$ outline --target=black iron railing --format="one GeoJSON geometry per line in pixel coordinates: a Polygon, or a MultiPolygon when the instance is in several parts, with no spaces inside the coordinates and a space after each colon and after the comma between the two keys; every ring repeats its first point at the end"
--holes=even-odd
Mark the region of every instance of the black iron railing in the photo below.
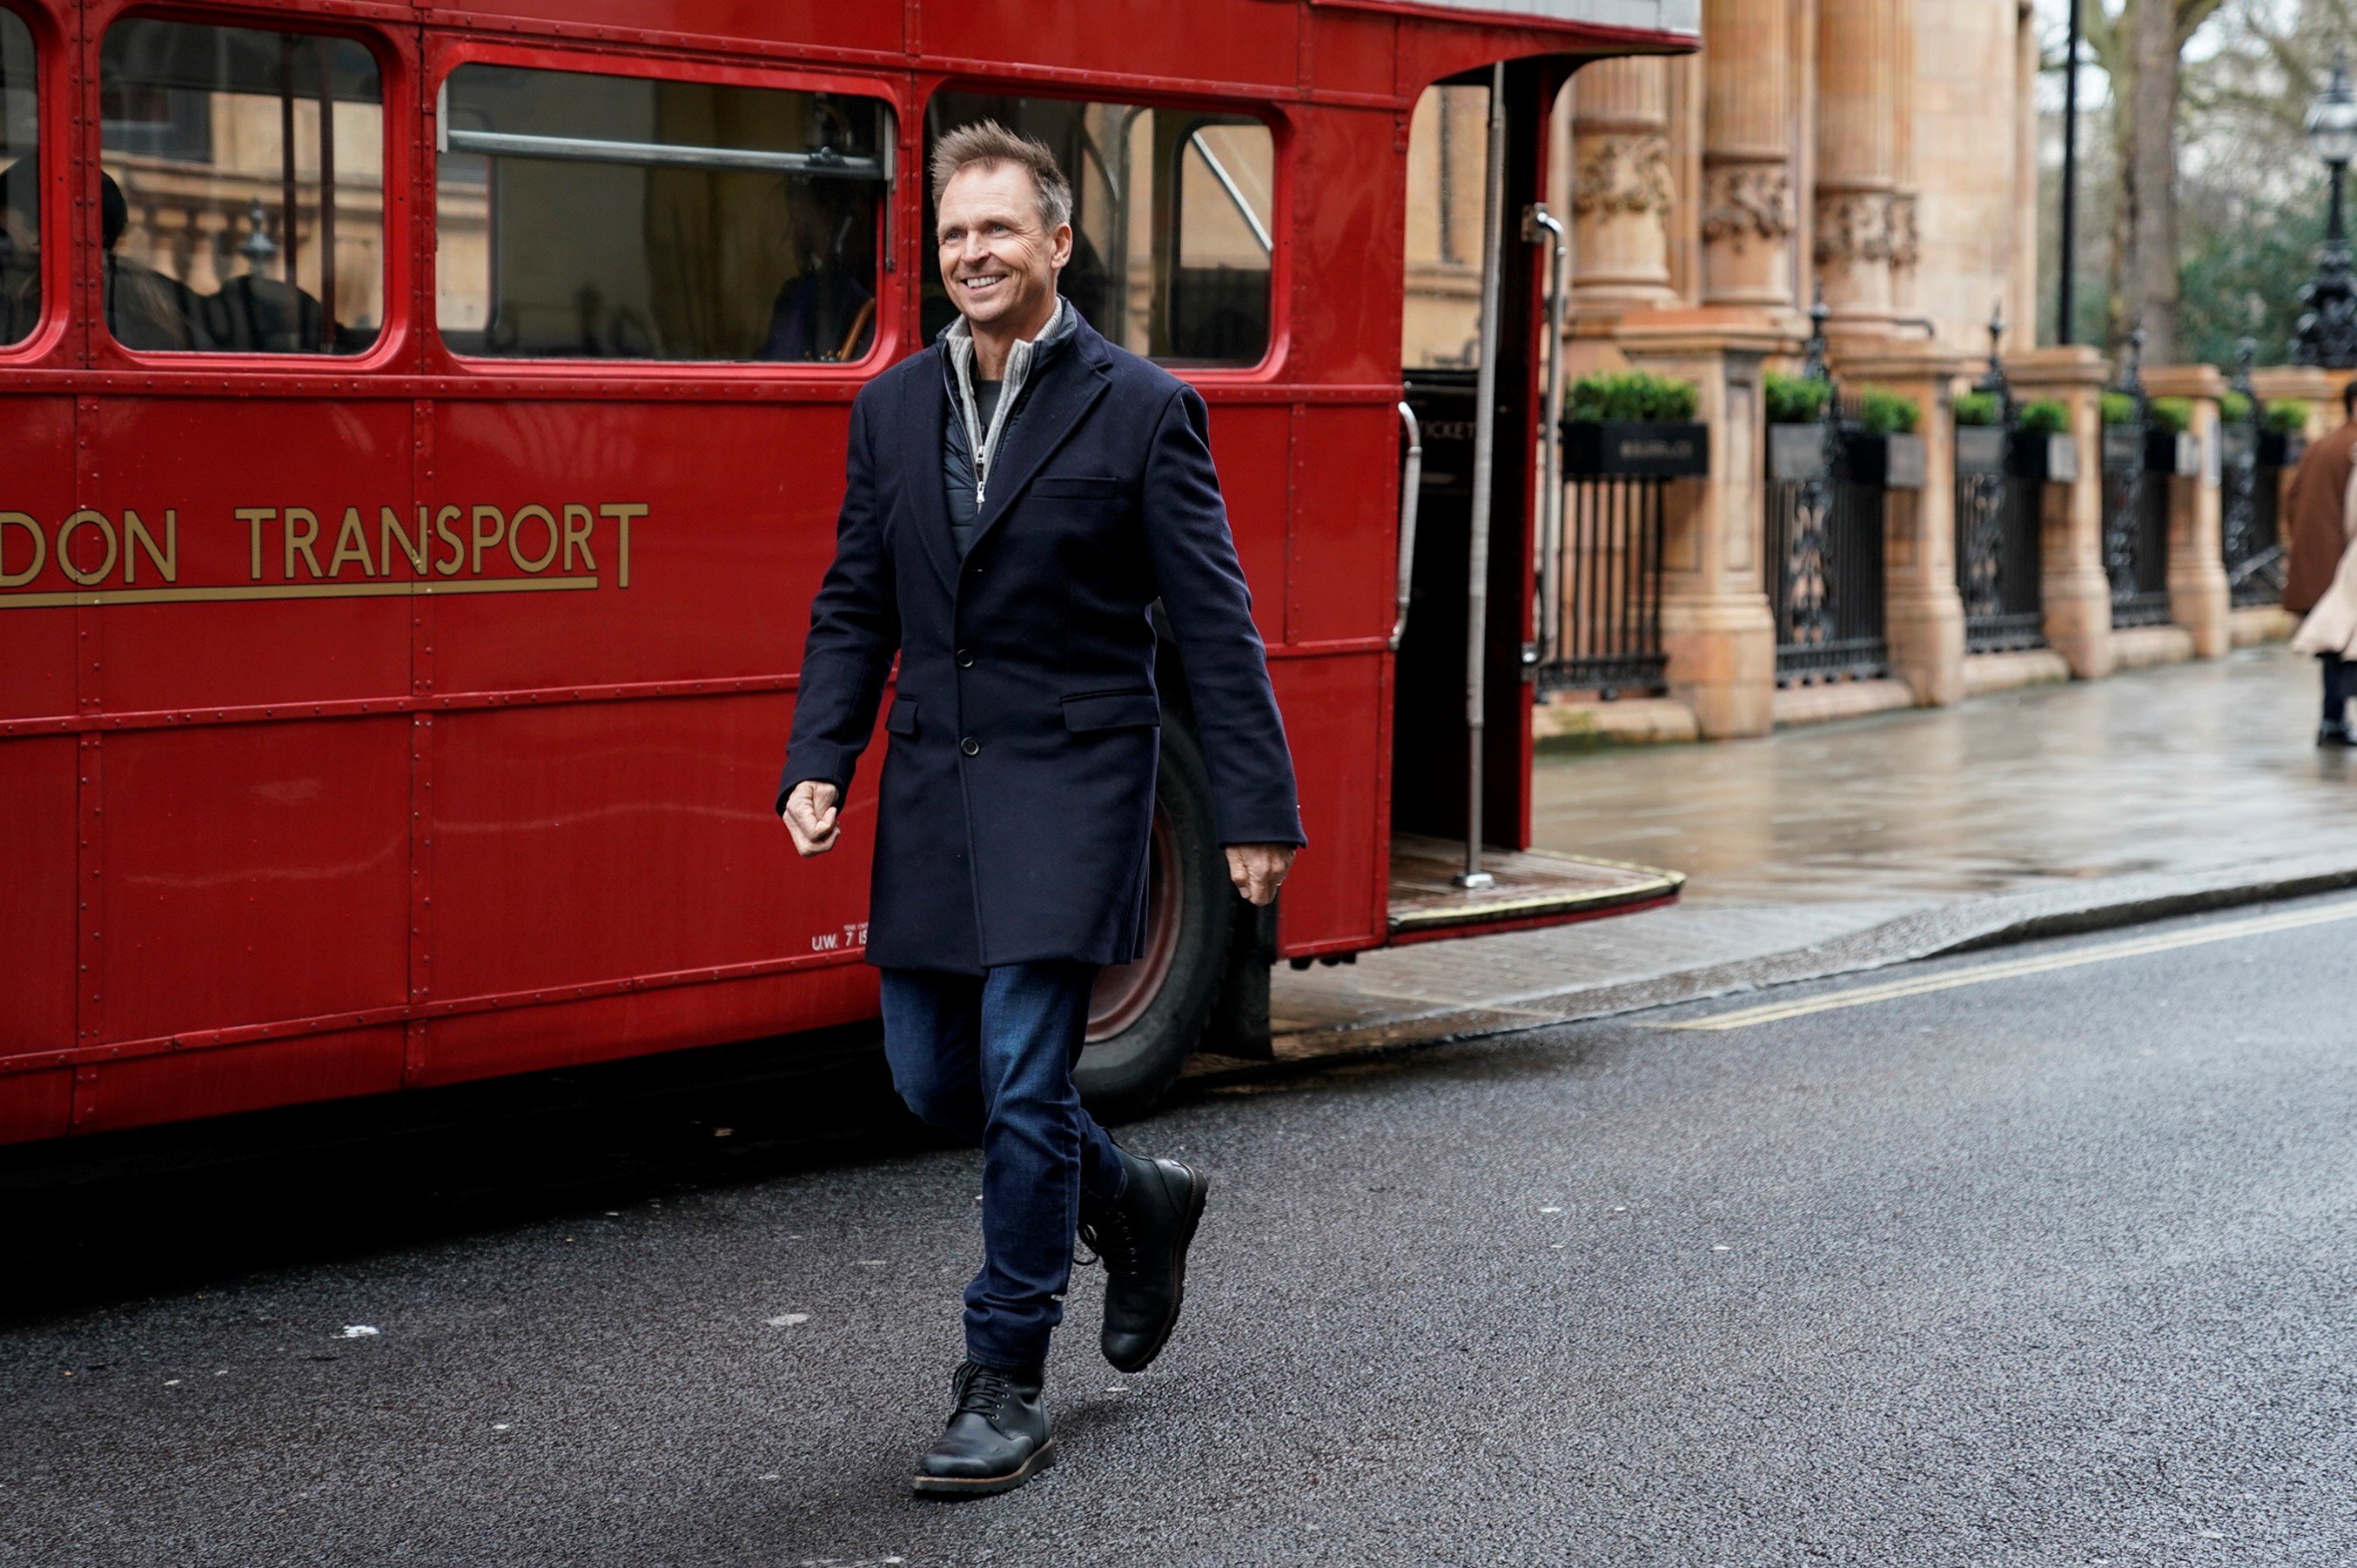
{"type": "Polygon", "coordinates": [[[2279,536],[2281,468],[2261,461],[2262,405],[2250,379],[2256,341],[2246,337],[2240,344],[2233,390],[2241,395],[2244,418],[2222,422],[2222,552],[2233,604],[2239,607],[2267,605],[2279,601],[2284,585],[2285,551],[2279,536]]]}
{"type": "Polygon", "coordinates": [[[1964,618],[1966,650],[1976,654],[2043,647],[2041,512],[2043,480],[2015,475],[2010,459],[2017,410],[1999,355],[2006,325],[1999,310],[1989,323],[1990,349],[1986,371],[1974,390],[1994,399],[1999,415],[1996,425],[1957,427],[1954,491],[1955,569],[1964,618]]]}
{"type": "Polygon", "coordinates": [[[1560,647],[1536,671],[1539,690],[1593,692],[1602,698],[1657,694],[1666,689],[1661,636],[1663,495],[1668,479],[1639,477],[1571,477],[1566,484],[1559,615],[1560,647]]]}
{"type": "Polygon", "coordinates": [[[1776,674],[1780,686],[1882,675],[1889,668],[1885,621],[1884,489],[1858,483],[1844,476],[1838,440],[1834,440],[1824,477],[1770,481],[1766,489],[1770,599],[1777,628],[1776,674]]]}
{"type": "Polygon", "coordinates": [[[2102,435],[2102,485],[2104,566],[2110,587],[2112,625],[2117,628],[2168,623],[2167,558],[2169,488],[2165,479],[2147,476],[2147,432],[2151,429],[2149,402],[2140,379],[2140,360],[2145,333],[2140,327],[2130,333],[2122,381],[2115,390],[2132,401],[2132,418],[2104,424],[2102,435]]]}

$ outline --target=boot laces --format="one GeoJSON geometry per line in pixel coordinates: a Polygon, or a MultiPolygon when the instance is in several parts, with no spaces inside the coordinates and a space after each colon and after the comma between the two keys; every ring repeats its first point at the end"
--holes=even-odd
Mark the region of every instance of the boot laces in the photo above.
{"type": "Polygon", "coordinates": [[[1094,1256],[1081,1261],[1090,1263],[1102,1262],[1109,1273],[1133,1273],[1138,1272],[1137,1240],[1125,1211],[1114,1205],[1102,1216],[1081,1223],[1079,1230],[1080,1239],[1094,1256]]]}
{"type": "Polygon", "coordinates": [[[1004,1401],[1013,1392],[1014,1383],[1009,1375],[998,1369],[975,1363],[968,1363],[961,1369],[955,1390],[956,1401],[952,1417],[966,1413],[975,1413],[989,1419],[996,1418],[1004,1401]]]}

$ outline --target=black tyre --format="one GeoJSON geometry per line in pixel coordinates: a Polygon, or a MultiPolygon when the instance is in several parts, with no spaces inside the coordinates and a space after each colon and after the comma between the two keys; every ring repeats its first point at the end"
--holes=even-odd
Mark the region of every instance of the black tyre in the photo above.
{"type": "Polygon", "coordinates": [[[1210,1021],[1229,959],[1232,921],[1241,904],[1231,885],[1213,822],[1209,779],[1195,739],[1183,725],[1167,724],[1162,732],[1150,858],[1146,952],[1137,962],[1103,971],[1092,995],[1088,1042],[1073,1075],[1084,1101],[1101,1122],[1125,1121],[1145,1113],[1177,1078],[1210,1021]]]}

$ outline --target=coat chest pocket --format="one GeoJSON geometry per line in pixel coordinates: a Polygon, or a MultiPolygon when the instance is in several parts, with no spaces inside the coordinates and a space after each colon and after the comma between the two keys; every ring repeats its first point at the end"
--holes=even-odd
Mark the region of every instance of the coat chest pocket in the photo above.
{"type": "Polygon", "coordinates": [[[1123,728],[1159,726],[1158,698],[1150,691],[1079,694],[1061,699],[1065,725],[1070,732],[1084,732],[1123,728]]]}
{"type": "Polygon", "coordinates": [[[886,723],[887,732],[892,736],[914,738],[918,731],[918,704],[915,700],[906,697],[896,697],[888,711],[886,723]]]}

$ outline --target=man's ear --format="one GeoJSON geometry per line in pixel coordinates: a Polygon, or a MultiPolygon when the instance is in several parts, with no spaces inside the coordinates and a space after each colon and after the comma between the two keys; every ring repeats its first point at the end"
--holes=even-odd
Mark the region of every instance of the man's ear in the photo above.
{"type": "Polygon", "coordinates": [[[1053,265],[1060,271],[1069,263],[1074,247],[1074,236],[1071,225],[1067,222],[1060,225],[1052,238],[1052,252],[1053,265]]]}

